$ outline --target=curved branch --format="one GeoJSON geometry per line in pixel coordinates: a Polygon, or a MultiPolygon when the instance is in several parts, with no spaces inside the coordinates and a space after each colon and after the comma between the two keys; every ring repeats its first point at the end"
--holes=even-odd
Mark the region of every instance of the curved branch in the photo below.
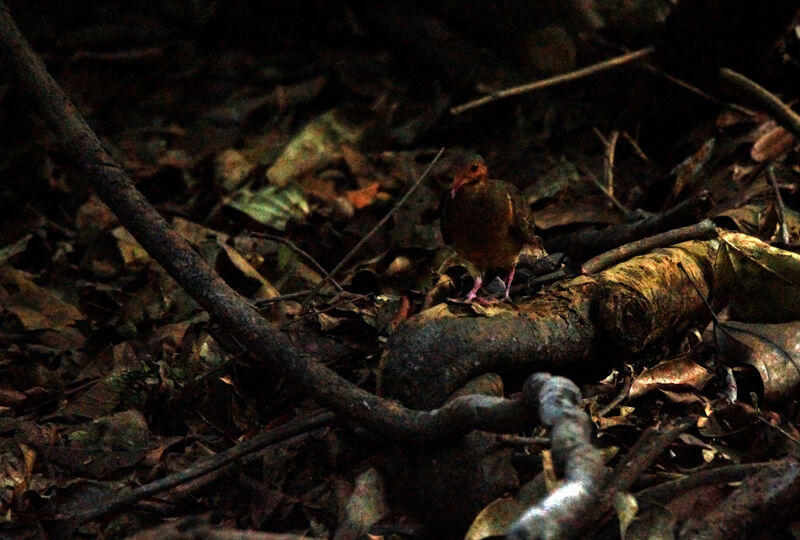
{"type": "Polygon", "coordinates": [[[20,93],[28,97],[77,169],[92,185],[98,195],[146,250],[223,328],[245,345],[251,354],[267,363],[269,370],[295,384],[303,394],[368,429],[398,440],[419,444],[441,436],[441,430],[465,433],[478,427],[464,417],[435,415],[410,410],[358,388],[313,358],[298,351],[289,338],[272,327],[250,304],[219,277],[212,268],[167,222],[132,184],[121,166],[113,160],[77,109],[46,69],[18,28],[4,2],[0,0],[0,55],[9,77],[20,93]],[[442,425],[445,418],[453,424],[442,425]]]}

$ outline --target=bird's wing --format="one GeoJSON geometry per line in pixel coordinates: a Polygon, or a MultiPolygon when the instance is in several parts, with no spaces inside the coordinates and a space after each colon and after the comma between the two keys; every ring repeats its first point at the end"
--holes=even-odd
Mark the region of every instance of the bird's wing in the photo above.
{"type": "Polygon", "coordinates": [[[449,223],[447,206],[450,203],[449,190],[443,190],[440,196],[439,204],[440,212],[440,228],[444,242],[449,245],[452,241],[452,235],[450,231],[451,224],[449,223]]]}
{"type": "Polygon", "coordinates": [[[522,241],[527,244],[535,243],[536,239],[535,232],[535,224],[526,200],[516,186],[509,185],[507,193],[513,214],[510,227],[511,234],[522,241]]]}

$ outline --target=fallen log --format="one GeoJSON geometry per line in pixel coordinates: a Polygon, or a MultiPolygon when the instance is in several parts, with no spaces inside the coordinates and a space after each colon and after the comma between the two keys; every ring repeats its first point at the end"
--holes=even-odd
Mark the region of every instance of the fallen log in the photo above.
{"type": "Polygon", "coordinates": [[[589,371],[599,373],[620,363],[620,358],[643,349],[652,343],[675,334],[696,320],[706,320],[711,316],[694,287],[707,297],[712,288],[714,260],[719,246],[719,240],[686,242],[637,257],[595,275],[581,276],[549,288],[532,299],[517,306],[498,305],[489,307],[440,304],[410,319],[390,338],[379,368],[379,393],[414,408],[429,409],[441,405],[451,393],[473,378],[487,372],[524,373],[543,371],[574,376],[589,371]]]}

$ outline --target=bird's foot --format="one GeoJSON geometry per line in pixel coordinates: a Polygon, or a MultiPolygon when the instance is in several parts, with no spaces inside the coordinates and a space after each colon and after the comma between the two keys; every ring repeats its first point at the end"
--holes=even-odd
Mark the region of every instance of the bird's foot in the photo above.
{"type": "Polygon", "coordinates": [[[505,301],[513,305],[513,300],[509,297],[510,286],[503,284],[502,280],[497,280],[502,287],[503,285],[503,296],[500,296],[500,292],[486,296],[480,296],[478,293],[482,285],[482,278],[476,278],[472,288],[463,300],[451,299],[450,300],[455,302],[468,304],[473,303],[486,307],[505,301]]]}
{"type": "MultiPolygon", "coordinates": [[[[482,285],[482,279],[479,277],[475,279],[475,283],[473,287],[464,299],[464,303],[476,303],[483,306],[490,306],[503,301],[514,304],[509,295],[510,289],[510,279],[509,281],[509,285],[504,284],[502,280],[496,278],[497,284],[493,283],[491,288],[503,287],[503,296],[498,292],[485,297],[477,295],[482,285]]],[[[510,276],[513,280],[513,269],[510,276]]]]}
{"type": "Polygon", "coordinates": [[[465,298],[466,303],[470,303],[477,298],[477,294],[480,289],[482,285],[482,278],[479,276],[475,278],[473,286],[465,298]]]}

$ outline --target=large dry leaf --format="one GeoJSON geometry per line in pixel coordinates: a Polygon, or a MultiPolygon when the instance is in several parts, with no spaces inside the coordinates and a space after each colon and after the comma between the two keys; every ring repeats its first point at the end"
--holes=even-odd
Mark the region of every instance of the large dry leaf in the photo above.
{"type": "Polygon", "coordinates": [[[331,110],[310,121],[287,146],[265,174],[273,186],[285,186],[295,179],[315,172],[338,161],[342,157],[341,144],[357,144],[361,139],[369,123],[353,121],[342,111],[331,110]]]}
{"type": "Polygon", "coordinates": [[[683,389],[687,388],[701,390],[712,377],[708,370],[688,358],[684,357],[665,361],[645,371],[635,378],[629,391],[629,398],[641,396],[655,389],[683,389]]]}
{"type": "Polygon", "coordinates": [[[716,218],[726,218],[731,220],[738,231],[752,235],[769,235],[773,233],[778,220],[777,213],[774,204],[765,204],[761,202],[737,206],[733,208],[729,208],[713,215],[716,222],[721,222],[716,218]]]}
{"type": "Polygon", "coordinates": [[[240,293],[256,299],[273,298],[280,294],[278,290],[265,278],[234,248],[224,243],[219,243],[222,250],[218,255],[217,264],[217,268],[225,279],[240,293]],[[231,267],[240,273],[240,279],[236,280],[230,274],[233,272],[226,272],[219,266],[224,265],[220,257],[225,257],[227,262],[227,267],[231,267]],[[247,280],[247,286],[242,282],[247,280]],[[237,281],[232,284],[231,281],[237,281]],[[249,290],[242,290],[246,288],[249,290]]]}
{"type": "Polygon", "coordinates": [[[30,274],[15,269],[9,266],[0,266],[0,285],[6,286],[15,291],[7,297],[2,308],[15,316],[26,330],[44,330],[63,329],[74,325],[75,321],[85,319],[83,313],[75,306],[67,302],[57,294],[34,283],[33,278],[30,274]]]}
{"type": "Polygon", "coordinates": [[[734,321],[728,321],[718,325],[716,329],[716,338],[720,353],[727,362],[738,364],[746,364],[755,367],[761,378],[764,390],[764,401],[770,403],[785,401],[793,396],[800,385],[800,322],[796,321],[782,324],[751,324],[734,321]]]}
{"type": "Polygon", "coordinates": [[[800,319],[800,255],[792,252],[775,248],[753,237],[744,234],[720,231],[720,236],[722,240],[716,262],[716,275],[723,291],[731,297],[731,308],[737,319],[745,321],[780,323],[800,319]]]}
{"type": "Polygon", "coordinates": [[[366,536],[371,526],[388,513],[383,477],[374,467],[370,467],[365,471],[359,474],[355,481],[354,489],[344,504],[343,518],[334,536],[334,540],[352,540],[366,536]]]}
{"type": "Polygon", "coordinates": [[[526,507],[511,496],[507,496],[495,500],[488,505],[480,512],[471,525],[469,530],[465,537],[465,540],[479,540],[488,537],[504,535],[511,525],[518,517],[524,513],[526,507]]]}

